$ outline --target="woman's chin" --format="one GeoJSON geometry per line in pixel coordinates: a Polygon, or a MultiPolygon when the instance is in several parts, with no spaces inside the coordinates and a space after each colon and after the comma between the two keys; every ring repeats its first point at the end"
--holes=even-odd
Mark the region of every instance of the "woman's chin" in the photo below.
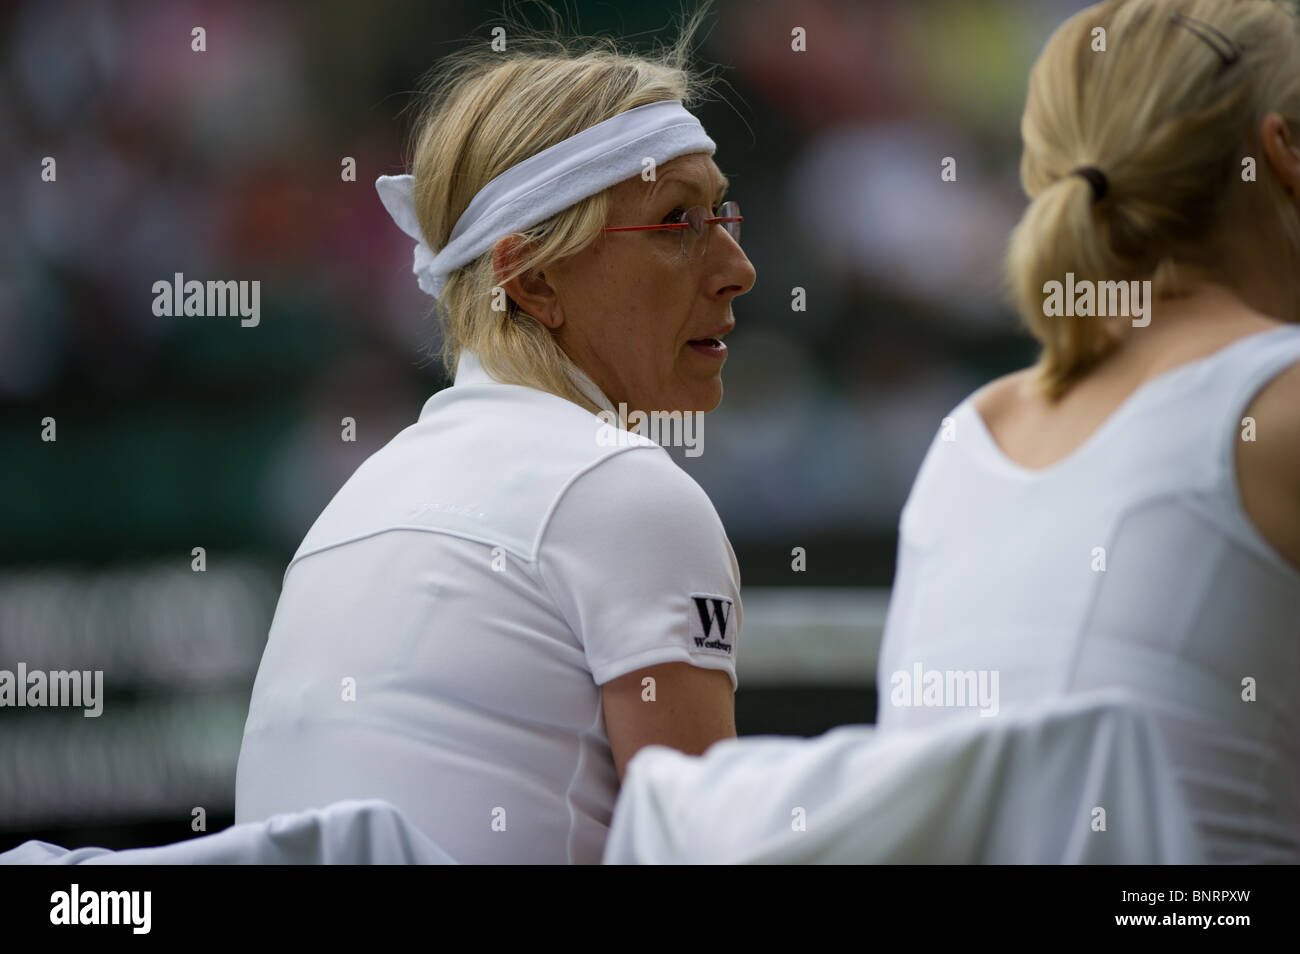
{"type": "Polygon", "coordinates": [[[638,404],[628,404],[634,407],[658,407],[662,412],[675,413],[708,413],[717,408],[721,402],[723,394],[723,387],[720,370],[706,377],[697,376],[688,382],[679,380],[676,388],[655,398],[645,399],[638,404]]]}
{"type": "Polygon", "coordinates": [[[690,398],[689,405],[683,407],[683,411],[708,413],[714,410],[720,405],[723,395],[723,386],[720,373],[713,375],[705,385],[695,391],[690,398]]]}

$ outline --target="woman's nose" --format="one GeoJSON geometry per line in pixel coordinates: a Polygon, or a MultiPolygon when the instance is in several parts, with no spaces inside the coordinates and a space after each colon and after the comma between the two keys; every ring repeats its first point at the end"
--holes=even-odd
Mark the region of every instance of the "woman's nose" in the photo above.
{"type": "Polygon", "coordinates": [[[751,290],[756,280],[756,270],[737,241],[724,229],[719,226],[715,226],[720,234],[714,236],[711,250],[720,256],[717,273],[719,283],[715,294],[729,293],[736,296],[744,294],[751,290]]]}

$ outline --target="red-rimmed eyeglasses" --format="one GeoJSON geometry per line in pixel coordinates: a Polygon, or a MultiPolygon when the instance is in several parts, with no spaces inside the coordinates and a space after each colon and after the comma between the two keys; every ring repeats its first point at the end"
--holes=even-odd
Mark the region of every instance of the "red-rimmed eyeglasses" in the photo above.
{"type": "Polygon", "coordinates": [[[711,210],[703,206],[696,206],[686,209],[677,222],[649,225],[614,227],[603,228],[602,232],[642,231],[647,230],[681,230],[681,245],[683,256],[689,259],[702,256],[706,251],[708,235],[712,224],[719,222],[737,244],[740,240],[740,224],[743,220],[737,201],[723,202],[718,211],[722,214],[715,216],[711,215],[711,210]]]}

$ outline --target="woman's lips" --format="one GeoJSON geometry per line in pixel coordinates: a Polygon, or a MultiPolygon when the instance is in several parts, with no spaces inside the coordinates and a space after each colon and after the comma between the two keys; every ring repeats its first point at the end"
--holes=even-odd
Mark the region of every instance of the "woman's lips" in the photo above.
{"type": "Polygon", "coordinates": [[[690,340],[688,344],[697,352],[713,358],[724,358],[727,353],[727,345],[719,339],[711,337],[690,340]]]}

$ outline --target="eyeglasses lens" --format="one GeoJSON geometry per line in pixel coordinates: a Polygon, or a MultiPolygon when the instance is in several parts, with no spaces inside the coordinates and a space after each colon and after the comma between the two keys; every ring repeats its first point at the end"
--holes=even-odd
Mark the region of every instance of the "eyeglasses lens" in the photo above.
{"type": "MultiPolygon", "coordinates": [[[[713,216],[711,211],[701,205],[687,209],[682,218],[690,227],[682,230],[682,252],[685,257],[693,258],[703,255],[707,247],[708,233],[712,224],[705,221],[713,216]]],[[[717,217],[728,218],[740,216],[738,203],[729,201],[722,204],[717,217]]],[[[716,223],[722,226],[735,241],[739,244],[741,223],[737,221],[716,223]]]]}

